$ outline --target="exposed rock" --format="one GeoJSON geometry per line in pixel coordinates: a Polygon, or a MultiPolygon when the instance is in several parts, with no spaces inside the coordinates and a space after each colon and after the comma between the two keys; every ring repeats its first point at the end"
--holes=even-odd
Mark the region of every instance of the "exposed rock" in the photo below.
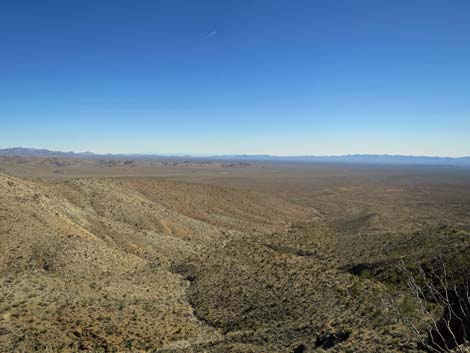
{"type": "Polygon", "coordinates": [[[293,353],[301,353],[305,352],[306,348],[307,347],[303,344],[298,345],[295,349],[294,347],[293,353]]]}
{"type": "Polygon", "coordinates": [[[322,334],[317,337],[315,344],[315,348],[317,348],[321,347],[325,349],[328,349],[334,347],[335,345],[348,339],[350,335],[350,333],[345,331],[339,331],[339,332],[328,334],[322,334]]]}

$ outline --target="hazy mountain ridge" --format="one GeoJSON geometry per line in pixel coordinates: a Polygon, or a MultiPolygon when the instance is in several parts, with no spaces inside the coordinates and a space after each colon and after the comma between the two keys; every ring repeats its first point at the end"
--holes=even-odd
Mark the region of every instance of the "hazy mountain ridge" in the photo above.
{"type": "Polygon", "coordinates": [[[46,149],[27,148],[21,147],[15,147],[13,148],[0,149],[0,155],[7,156],[16,156],[39,157],[75,157],[94,156],[94,154],[89,152],[81,152],[77,153],[70,151],[66,152],[58,151],[54,151],[46,149]]]}
{"type": "Polygon", "coordinates": [[[315,156],[311,155],[299,156],[252,155],[216,155],[203,157],[201,156],[182,155],[144,154],[97,154],[89,152],[66,152],[41,149],[18,147],[12,148],[0,149],[0,156],[41,157],[57,157],[80,158],[126,158],[143,159],[166,158],[181,158],[221,160],[267,161],[270,162],[291,162],[314,163],[347,163],[370,164],[396,164],[443,165],[470,166],[470,156],[460,157],[417,156],[401,155],[390,155],[360,154],[329,156],[315,156]]]}
{"type": "Polygon", "coordinates": [[[354,154],[352,155],[324,156],[279,156],[261,155],[253,156],[247,155],[223,156],[223,158],[228,158],[254,160],[275,161],[298,162],[313,162],[336,163],[355,163],[388,164],[407,164],[442,165],[466,165],[470,166],[470,157],[448,157],[426,156],[393,155],[358,154],[354,154]]]}

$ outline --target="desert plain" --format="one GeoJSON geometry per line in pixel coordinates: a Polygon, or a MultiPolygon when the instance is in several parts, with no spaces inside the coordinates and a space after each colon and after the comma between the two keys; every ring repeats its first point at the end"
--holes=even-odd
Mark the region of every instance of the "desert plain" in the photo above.
{"type": "MultiPolygon", "coordinates": [[[[98,159],[1,156],[0,161],[0,352],[421,352],[423,347],[412,327],[420,328],[426,321],[401,269],[430,268],[441,262],[447,265],[449,279],[465,277],[470,263],[470,168],[446,166],[379,165],[213,161],[201,159],[98,159]]],[[[435,302],[431,304],[438,321],[443,309],[435,302]]]]}

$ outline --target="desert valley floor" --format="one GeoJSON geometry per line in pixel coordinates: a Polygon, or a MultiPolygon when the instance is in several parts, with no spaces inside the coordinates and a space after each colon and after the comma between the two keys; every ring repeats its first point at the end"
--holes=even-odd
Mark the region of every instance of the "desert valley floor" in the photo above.
{"type": "Polygon", "coordinates": [[[453,167],[243,163],[167,160],[118,160],[0,157],[0,352],[418,352],[419,341],[403,319],[403,314],[418,327],[422,321],[413,299],[396,270],[400,263],[426,265],[442,259],[457,272],[465,272],[470,261],[470,169],[453,167]]]}

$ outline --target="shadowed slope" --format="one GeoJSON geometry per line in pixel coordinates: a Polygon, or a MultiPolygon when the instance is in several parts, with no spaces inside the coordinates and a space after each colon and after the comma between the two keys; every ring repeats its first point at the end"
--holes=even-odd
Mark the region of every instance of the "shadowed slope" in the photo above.
{"type": "Polygon", "coordinates": [[[248,225],[254,229],[285,229],[288,223],[305,216],[308,211],[292,206],[292,212],[276,211],[273,202],[268,206],[261,196],[236,196],[240,211],[233,216],[228,215],[227,200],[234,201],[231,191],[187,184],[163,183],[153,180],[136,185],[134,181],[115,179],[80,179],[62,183],[49,183],[23,180],[0,174],[0,329],[0,351],[40,351],[48,349],[55,351],[86,350],[147,350],[162,347],[184,347],[200,342],[219,339],[220,332],[196,319],[186,296],[187,282],[172,270],[173,264],[203,251],[212,243],[222,243],[248,225]],[[181,208],[176,207],[174,197],[194,195],[192,204],[181,208]],[[212,219],[210,213],[216,209],[223,210],[212,219]]]}

